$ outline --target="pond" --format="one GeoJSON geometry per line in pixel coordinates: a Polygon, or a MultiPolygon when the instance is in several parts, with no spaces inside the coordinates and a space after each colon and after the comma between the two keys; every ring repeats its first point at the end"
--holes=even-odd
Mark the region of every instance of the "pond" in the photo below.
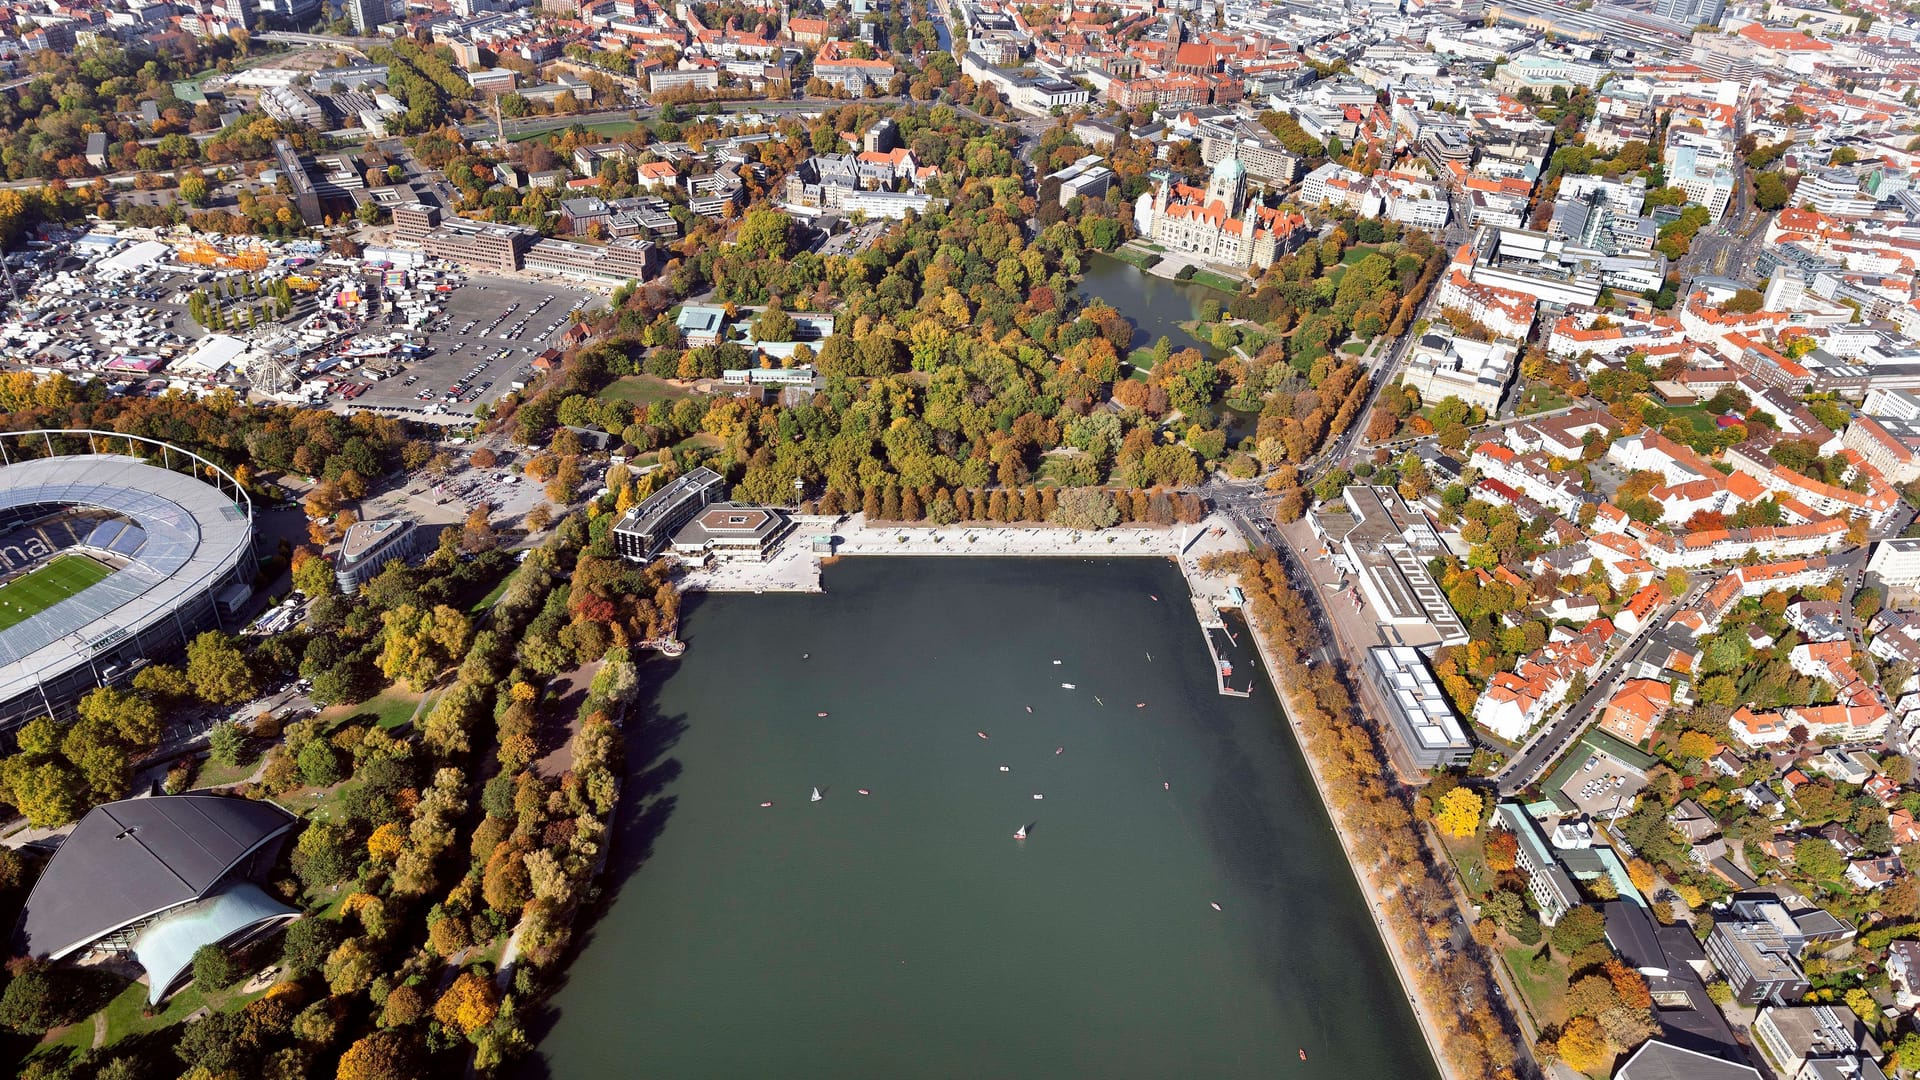
{"type": "Polygon", "coordinates": [[[1161,336],[1167,337],[1175,350],[1192,347],[1211,357],[1218,355],[1211,343],[1197,339],[1181,328],[1180,323],[1199,319],[1203,303],[1210,299],[1229,311],[1235,295],[1191,282],[1182,282],[1156,276],[1120,259],[1096,252],[1085,259],[1085,273],[1078,291],[1082,301],[1102,300],[1126,317],[1134,326],[1132,349],[1150,348],[1161,336]]]}

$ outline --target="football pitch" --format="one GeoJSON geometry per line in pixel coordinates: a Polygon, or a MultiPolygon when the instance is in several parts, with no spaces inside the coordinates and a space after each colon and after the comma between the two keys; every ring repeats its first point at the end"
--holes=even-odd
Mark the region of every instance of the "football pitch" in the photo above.
{"type": "Polygon", "coordinates": [[[94,559],[80,554],[62,554],[43,566],[0,586],[0,631],[11,627],[99,582],[112,573],[112,568],[94,559]]]}

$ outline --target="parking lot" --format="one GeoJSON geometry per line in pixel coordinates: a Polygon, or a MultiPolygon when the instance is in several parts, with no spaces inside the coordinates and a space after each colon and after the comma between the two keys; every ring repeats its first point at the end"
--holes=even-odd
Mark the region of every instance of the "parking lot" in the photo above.
{"type": "Polygon", "coordinates": [[[1589,744],[1583,744],[1576,749],[1588,750],[1587,757],[1582,759],[1562,786],[1562,793],[1578,807],[1579,811],[1602,820],[1610,820],[1631,809],[1637,795],[1646,783],[1645,774],[1631,765],[1602,750],[1591,749],[1589,744]]]}
{"type": "MultiPolygon", "coordinates": [[[[515,383],[531,381],[533,357],[558,342],[568,327],[573,309],[591,307],[599,297],[591,291],[549,284],[474,275],[443,298],[443,313],[418,331],[426,337],[433,354],[407,364],[401,375],[378,382],[354,401],[356,405],[424,409],[439,404],[456,413],[470,413],[475,405],[495,401],[515,383]]],[[[381,329],[384,324],[376,321],[369,329],[381,329]]]]}

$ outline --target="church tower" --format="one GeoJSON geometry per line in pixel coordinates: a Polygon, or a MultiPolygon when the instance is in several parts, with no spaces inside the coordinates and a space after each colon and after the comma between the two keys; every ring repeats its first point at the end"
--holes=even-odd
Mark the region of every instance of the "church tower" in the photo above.
{"type": "Polygon", "coordinates": [[[1246,188],[1246,173],[1236,149],[1216,165],[1209,179],[1206,191],[1207,203],[1220,202],[1225,206],[1228,216],[1237,218],[1243,206],[1246,188]]]}

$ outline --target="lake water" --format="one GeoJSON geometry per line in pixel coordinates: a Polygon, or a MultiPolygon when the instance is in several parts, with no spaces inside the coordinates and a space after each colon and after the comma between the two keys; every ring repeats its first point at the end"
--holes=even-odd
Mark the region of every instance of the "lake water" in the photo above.
{"type": "Polygon", "coordinates": [[[588,932],[525,1074],[561,1077],[1083,1077],[1434,1080],[1431,1062],[1272,693],[1262,678],[1252,699],[1221,698],[1177,568],[1164,561],[848,558],[824,571],[825,594],[698,597],[682,625],[690,649],[680,661],[650,660],[647,705],[629,724],[631,759],[605,913],[588,932]]]}
{"type": "Polygon", "coordinates": [[[1134,323],[1133,348],[1149,348],[1162,336],[1167,336],[1175,351],[1191,346],[1210,356],[1216,355],[1211,343],[1195,338],[1180,327],[1180,322],[1198,320],[1203,302],[1210,299],[1230,311],[1234,295],[1190,282],[1181,282],[1150,274],[1129,263],[1104,254],[1094,253],[1086,258],[1079,294],[1083,302],[1100,298],[1134,323]]]}

